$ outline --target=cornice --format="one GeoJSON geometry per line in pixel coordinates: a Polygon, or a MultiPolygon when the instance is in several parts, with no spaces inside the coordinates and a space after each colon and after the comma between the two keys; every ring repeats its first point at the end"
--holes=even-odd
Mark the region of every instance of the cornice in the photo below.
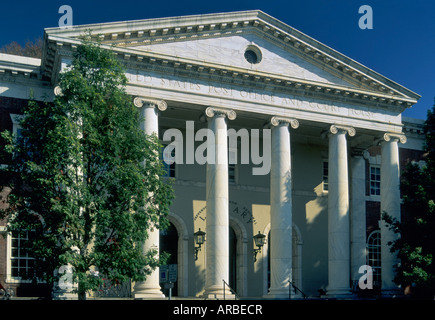
{"type": "Polygon", "coordinates": [[[403,131],[407,136],[412,137],[417,137],[422,138],[425,134],[425,130],[424,128],[425,124],[425,120],[412,118],[404,117],[402,117],[403,129],[403,131]]]}
{"type": "Polygon", "coordinates": [[[12,77],[21,77],[31,79],[29,78],[41,80],[41,71],[40,67],[41,61],[40,59],[19,56],[7,54],[0,54],[0,76],[4,76],[8,75],[12,77]]]}

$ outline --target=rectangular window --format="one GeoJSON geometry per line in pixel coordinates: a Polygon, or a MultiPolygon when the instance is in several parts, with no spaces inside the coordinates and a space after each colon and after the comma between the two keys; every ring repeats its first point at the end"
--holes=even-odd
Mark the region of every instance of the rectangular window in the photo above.
{"type": "Polygon", "coordinates": [[[16,132],[17,138],[21,137],[22,135],[22,128],[17,128],[16,132]]]}
{"type": "Polygon", "coordinates": [[[236,174],[237,154],[237,148],[230,147],[228,153],[228,177],[229,183],[236,183],[236,174]]]}
{"type": "Polygon", "coordinates": [[[370,169],[370,195],[380,195],[380,169],[379,167],[371,166],[370,169]]]}
{"type": "Polygon", "coordinates": [[[34,258],[31,256],[26,248],[29,240],[29,236],[32,236],[30,232],[23,233],[13,232],[11,239],[11,276],[15,278],[23,278],[25,279],[34,275],[34,258]]]}
{"type": "Polygon", "coordinates": [[[229,183],[236,183],[236,165],[234,164],[228,164],[228,177],[229,183]]]}
{"type": "Polygon", "coordinates": [[[323,191],[328,191],[328,161],[323,161],[322,176],[323,187],[323,191]]]}
{"type": "MultiPolygon", "coordinates": [[[[176,169],[175,162],[171,164],[166,163],[168,162],[163,161],[164,157],[163,158],[163,153],[166,146],[167,145],[163,145],[161,149],[160,157],[162,161],[165,172],[164,177],[171,177],[175,178],[175,173],[176,169]]],[[[175,148],[173,148],[170,156],[175,158],[175,148]]]]}

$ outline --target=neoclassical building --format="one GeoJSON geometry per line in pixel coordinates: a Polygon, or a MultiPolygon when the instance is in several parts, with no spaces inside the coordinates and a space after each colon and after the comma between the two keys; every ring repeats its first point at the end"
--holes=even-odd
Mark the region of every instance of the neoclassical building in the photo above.
{"type": "MultiPolygon", "coordinates": [[[[399,182],[401,169],[408,161],[422,161],[422,120],[401,118],[402,112],[416,103],[419,95],[261,11],[238,12],[108,23],[44,29],[43,59],[37,59],[0,54],[0,129],[19,130],[18,118],[31,93],[36,100],[53,99],[59,74],[69,63],[82,35],[91,30],[93,37],[112,50],[125,65],[128,81],[127,90],[144,117],[142,128],[148,133],[158,133],[163,145],[171,145],[181,135],[181,144],[168,155],[177,158],[174,164],[166,164],[167,175],[174,178],[175,199],[171,208],[169,229],[153,232],[144,247],[156,247],[171,253],[171,267],[158,269],[144,283],[132,283],[126,295],[136,298],[159,298],[169,293],[161,281],[171,278],[175,283],[172,296],[219,298],[231,294],[230,287],[241,297],[283,298],[308,296],[317,297],[352,297],[363,290],[357,284],[371,266],[374,284],[372,291],[383,295],[397,294],[399,288],[393,283],[395,259],[386,243],[394,237],[379,219],[383,210],[399,219],[401,214],[399,182]],[[205,140],[215,153],[217,161],[200,161],[197,156],[202,154],[205,140]],[[205,232],[205,240],[202,245],[195,242],[197,231],[205,232]],[[264,246],[257,247],[253,238],[258,235],[264,236],[264,246]]],[[[14,288],[17,295],[36,295],[35,291],[19,277],[20,271],[31,269],[31,258],[18,255],[20,240],[8,235],[0,240],[0,282],[14,288]]]]}

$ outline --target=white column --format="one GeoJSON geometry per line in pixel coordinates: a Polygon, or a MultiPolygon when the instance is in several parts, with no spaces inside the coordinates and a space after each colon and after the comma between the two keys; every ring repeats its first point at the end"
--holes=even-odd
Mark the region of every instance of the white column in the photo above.
{"type": "MultiPolygon", "coordinates": [[[[406,138],[403,134],[385,133],[381,145],[381,214],[386,213],[399,221],[401,217],[400,181],[399,160],[399,150],[398,146],[399,140],[402,144],[406,142],[406,138]]],[[[388,227],[382,219],[381,222],[381,274],[382,284],[381,288],[383,295],[393,295],[398,293],[398,287],[393,281],[395,274],[394,266],[399,262],[396,253],[391,253],[388,243],[389,242],[397,239],[397,235],[392,231],[388,227]]]]}
{"type": "Polygon", "coordinates": [[[292,281],[292,187],[291,164],[291,150],[289,124],[295,129],[299,126],[298,120],[274,117],[271,119],[272,129],[272,144],[270,182],[270,213],[271,225],[270,264],[270,280],[271,282],[268,297],[278,299],[285,299],[289,297],[290,286],[289,281],[292,281]]]}
{"type": "MultiPolygon", "coordinates": [[[[214,164],[207,161],[206,188],[206,205],[207,209],[206,218],[206,279],[204,296],[207,298],[220,298],[224,293],[224,285],[223,280],[228,283],[229,279],[229,202],[228,179],[228,161],[227,118],[231,120],[235,120],[236,114],[234,111],[208,107],[205,112],[208,122],[208,127],[215,139],[215,144],[207,147],[214,148],[215,156],[214,164]]],[[[226,285],[225,295],[230,297],[231,293],[226,285]]],[[[207,152],[212,151],[208,148],[207,152]]]]}
{"type": "Polygon", "coordinates": [[[350,204],[351,246],[351,276],[353,281],[358,281],[362,274],[359,273],[359,269],[362,265],[366,265],[366,185],[366,170],[365,157],[369,156],[368,151],[357,151],[359,152],[354,152],[351,158],[351,197],[350,204]]]}
{"type": "MultiPolygon", "coordinates": [[[[55,282],[52,289],[52,298],[55,300],[78,300],[78,294],[72,291],[78,290],[78,283],[73,283],[73,270],[71,264],[67,264],[62,266],[54,271],[54,275],[57,276],[60,274],[63,274],[59,278],[58,282],[55,282]]],[[[60,72],[65,72],[68,64],[68,60],[62,59],[60,72]]],[[[54,89],[54,95],[58,96],[62,95],[61,87],[57,86],[54,89]]],[[[8,235],[8,241],[10,241],[10,237],[8,235]]],[[[72,248],[73,251],[77,248],[72,248]]]]}
{"type": "Polygon", "coordinates": [[[349,195],[348,172],[348,156],[346,134],[351,136],[355,135],[355,129],[351,127],[332,125],[330,128],[329,141],[329,159],[328,182],[328,281],[327,295],[338,297],[347,295],[351,293],[350,288],[350,239],[349,216],[349,195]]]}
{"type": "MultiPolygon", "coordinates": [[[[140,108],[140,115],[143,120],[141,124],[141,128],[148,135],[156,134],[158,137],[158,112],[166,110],[167,106],[165,101],[161,100],[157,100],[139,97],[134,99],[134,103],[136,107],[140,108]]],[[[133,295],[137,299],[143,299],[164,298],[165,296],[161,291],[159,277],[159,268],[157,268],[149,275],[148,275],[145,281],[137,282],[135,283],[133,295]]],[[[143,245],[143,251],[144,253],[152,249],[159,251],[159,230],[156,228],[151,228],[148,232],[148,236],[143,245]]]]}

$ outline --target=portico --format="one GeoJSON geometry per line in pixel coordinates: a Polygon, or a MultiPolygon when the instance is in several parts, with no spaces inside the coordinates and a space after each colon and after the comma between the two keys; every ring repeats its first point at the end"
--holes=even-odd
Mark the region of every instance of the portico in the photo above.
{"type": "MultiPolygon", "coordinates": [[[[399,143],[405,143],[401,113],[418,101],[418,95],[268,15],[260,11],[241,12],[110,23],[102,25],[75,26],[68,29],[46,29],[44,58],[41,63],[41,69],[55,87],[59,72],[67,64],[80,41],[78,37],[91,28],[93,38],[115,53],[124,64],[128,81],[127,90],[142,116],[141,128],[148,134],[157,134],[164,145],[173,142],[163,138],[165,130],[176,129],[186,138],[181,145],[207,146],[207,161],[213,154],[215,162],[195,163],[192,153],[177,153],[183,162],[174,164],[174,187],[176,195],[170,217],[177,235],[176,251],[179,280],[178,293],[183,296],[218,298],[231,295],[229,288],[223,285],[223,281],[232,284],[242,296],[283,299],[300,294],[293,286],[312,295],[324,288],[328,297],[349,297],[360,265],[366,264],[365,247],[365,160],[361,153],[374,146],[381,145],[381,208],[395,217],[400,217],[399,166],[398,153],[399,143]],[[260,143],[259,156],[270,156],[270,170],[251,170],[260,166],[256,163],[241,164],[241,149],[247,145],[240,138],[235,145],[229,145],[228,129],[251,131],[248,151],[252,152],[254,132],[260,132],[259,141],[267,141],[261,130],[270,130],[270,144],[260,143]],[[267,242],[253,260],[254,245],[252,239],[259,232],[267,236],[267,242]],[[195,257],[194,233],[200,229],[206,233],[205,242],[195,257]],[[193,122],[196,132],[206,128],[214,136],[197,135],[186,122],[193,122]],[[229,162],[230,153],[237,155],[235,164],[229,162]]],[[[386,244],[393,236],[382,225],[382,289],[394,292],[393,267],[396,262],[386,244]]],[[[144,281],[133,285],[134,298],[151,299],[163,297],[158,268],[144,281]]],[[[162,234],[154,228],[143,246],[144,250],[159,249],[162,234]]]]}
{"type": "MultiPolygon", "coordinates": [[[[327,150],[329,169],[328,192],[327,196],[328,230],[328,277],[327,296],[341,298],[351,296],[351,269],[352,259],[365,263],[365,258],[355,252],[360,251],[357,242],[353,243],[352,238],[363,236],[351,231],[351,225],[358,223],[358,217],[350,214],[352,209],[355,213],[359,208],[351,208],[350,195],[355,189],[349,184],[350,168],[350,153],[356,153],[364,147],[368,147],[372,143],[376,145],[376,136],[361,138],[355,143],[352,139],[359,139],[355,127],[331,124],[327,130],[324,124],[305,122],[305,126],[301,125],[297,119],[286,117],[271,117],[268,124],[265,117],[261,114],[256,123],[266,122],[264,128],[271,128],[271,152],[270,185],[268,190],[270,201],[270,234],[279,239],[270,243],[270,286],[264,298],[286,299],[290,294],[296,296],[296,292],[289,287],[292,277],[292,259],[295,254],[293,240],[293,199],[292,148],[291,135],[301,129],[305,132],[296,136],[297,145],[304,139],[315,140],[327,150]]],[[[206,249],[205,290],[201,295],[208,298],[222,298],[223,292],[222,280],[228,281],[229,250],[228,231],[230,223],[230,194],[228,178],[228,147],[227,131],[230,123],[243,120],[240,114],[231,109],[217,107],[203,106],[204,113],[182,108],[185,118],[193,120],[198,115],[203,114],[196,119],[199,124],[205,119],[206,126],[214,133],[213,146],[216,157],[216,163],[206,164],[206,228],[207,234],[206,249]]],[[[399,164],[396,157],[398,140],[405,141],[402,133],[386,133],[383,138],[384,142],[393,140],[393,147],[383,147],[382,153],[388,152],[388,157],[393,156],[393,161],[386,160],[390,165],[390,172],[384,168],[385,180],[394,180],[399,169],[399,164]]],[[[390,185],[384,192],[390,199],[390,203],[400,203],[400,197],[396,191],[396,199],[392,194],[390,185]]],[[[163,100],[155,99],[153,110],[157,110],[158,103],[168,105],[163,100]]],[[[138,101],[152,101],[152,99],[144,97],[136,97],[138,101]]],[[[142,108],[150,108],[149,104],[136,105],[142,108]]],[[[154,288],[158,290],[158,281],[155,277],[154,288]]],[[[386,254],[385,261],[395,261],[386,254]]],[[[174,107],[169,113],[179,114],[174,107]]],[[[232,294],[228,289],[225,293],[227,297],[232,294]]]]}

